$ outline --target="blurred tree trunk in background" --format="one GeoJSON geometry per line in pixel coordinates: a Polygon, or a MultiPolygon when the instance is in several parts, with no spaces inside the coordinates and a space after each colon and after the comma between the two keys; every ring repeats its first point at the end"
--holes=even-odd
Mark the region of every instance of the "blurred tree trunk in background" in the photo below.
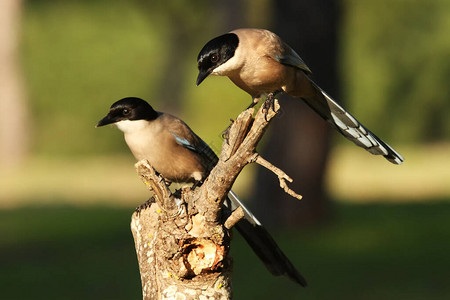
{"type": "Polygon", "coordinates": [[[23,159],[28,149],[28,117],[19,61],[20,57],[19,52],[20,22],[21,20],[22,0],[2,0],[0,3],[0,165],[4,167],[16,165],[23,159]]]}
{"type": "MultiPolygon", "coordinates": [[[[330,216],[330,203],[324,188],[324,180],[330,144],[330,126],[302,101],[283,95],[280,100],[282,113],[272,124],[269,135],[264,141],[265,148],[261,151],[264,157],[285,171],[295,181],[289,186],[304,197],[300,202],[286,195],[283,190],[279,188],[276,178],[271,174],[262,168],[258,168],[256,193],[254,198],[259,208],[257,215],[266,222],[293,226],[310,225],[324,221],[330,216]]],[[[334,0],[278,0],[273,2],[273,30],[300,55],[313,72],[313,79],[334,98],[338,99],[337,60],[338,43],[337,38],[339,26],[338,18],[339,14],[338,2],[334,0]]]]}
{"type": "Polygon", "coordinates": [[[168,43],[167,50],[168,52],[166,61],[159,78],[160,84],[157,90],[151,92],[161,104],[161,111],[169,111],[173,114],[177,114],[182,100],[186,81],[184,80],[185,76],[186,65],[185,60],[186,58],[184,50],[192,48],[191,30],[194,25],[187,19],[188,13],[184,12],[180,4],[172,3],[164,3],[164,5],[156,5],[150,2],[144,1],[149,11],[158,10],[163,14],[167,14],[166,18],[170,21],[168,28],[165,28],[166,34],[166,38],[162,43],[168,43]]]}
{"type": "Polygon", "coordinates": [[[229,0],[227,1],[215,0],[213,7],[214,11],[221,13],[214,16],[216,18],[220,18],[221,28],[220,32],[224,32],[223,33],[231,31],[237,28],[245,27],[249,26],[246,24],[248,24],[245,12],[244,2],[239,0],[229,0]]]}
{"type": "MultiPolygon", "coordinates": [[[[171,31],[171,37],[166,40],[170,43],[168,48],[169,54],[167,64],[161,75],[161,83],[158,90],[155,93],[161,103],[162,110],[166,111],[170,111],[174,114],[178,113],[179,104],[181,103],[184,90],[185,81],[183,80],[184,76],[184,60],[185,58],[182,54],[182,49],[189,44],[188,33],[182,29],[187,27],[175,25],[175,29],[171,31]],[[180,47],[181,44],[184,47],[180,47]]],[[[178,23],[179,18],[173,18],[175,24],[178,23]]]]}
{"type": "Polygon", "coordinates": [[[196,56],[192,57],[189,51],[191,49],[195,49],[199,51],[195,45],[199,44],[197,40],[198,36],[197,33],[205,27],[205,19],[207,14],[204,8],[208,3],[206,0],[200,1],[166,1],[158,2],[143,0],[139,1],[143,7],[149,11],[149,16],[156,13],[163,16],[167,23],[160,26],[166,26],[160,30],[164,32],[164,40],[159,41],[166,44],[167,53],[163,56],[154,58],[159,59],[166,57],[164,66],[158,79],[160,84],[158,89],[151,92],[152,98],[159,100],[161,111],[170,111],[172,114],[177,115],[185,96],[186,86],[195,85],[195,77],[190,81],[186,80],[187,66],[191,67],[191,63],[196,61],[196,56]]]}

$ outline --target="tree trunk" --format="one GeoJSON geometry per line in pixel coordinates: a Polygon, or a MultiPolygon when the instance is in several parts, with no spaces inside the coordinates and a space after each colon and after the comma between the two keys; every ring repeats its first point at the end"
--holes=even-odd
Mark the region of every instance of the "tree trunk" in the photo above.
{"type": "Polygon", "coordinates": [[[143,299],[201,299],[201,297],[217,299],[229,299],[231,292],[231,283],[230,276],[231,260],[228,252],[222,244],[217,245],[209,239],[203,238],[199,239],[192,236],[187,236],[185,228],[188,224],[186,216],[179,218],[167,218],[163,214],[161,209],[157,203],[153,203],[147,208],[133,214],[131,226],[140,268],[143,295],[143,299]]]}
{"type": "Polygon", "coordinates": [[[242,208],[236,210],[226,217],[222,213],[223,203],[236,178],[247,163],[256,162],[270,169],[277,175],[281,185],[287,193],[297,196],[285,183],[291,180],[285,173],[260,157],[254,150],[270,121],[279,109],[278,101],[274,105],[275,110],[261,108],[253,119],[254,108],[247,109],[239,116],[229,129],[229,135],[223,145],[219,161],[201,187],[193,189],[187,187],[175,194],[171,193],[163,178],[157,175],[147,161],[137,162],[136,167],[142,179],[154,194],[155,202],[148,202],[137,210],[132,217],[131,228],[135,242],[139,265],[144,299],[231,299],[231,270],[232,264],[230,254],[230,228],[243,217],[242,208]]]}
{"type": "MultiPolygon", "coordinates": [[[[280,103],[283,110],[274,122],[262,153],[270,160],[281,167],[295,179],[293,189],[301,192],[304,197],[301,202],[289,200],[271,181],[271,175],[263,170],[258,171],[255,195],[255,211],[265,222],[293,226],[310,225],[327,219],[330,214],[330,203],[324,189],[324,180],[330,144],[330,134],[329,125],[304,103],[300,100],[283,95],[280,99],[280,103]]],[[[274,31],[301,56],[313,72],[313,79],[333,97],[337,96],[337,67],[336,56],[337,50],[338,14],[337,0],[303,0],[299,1],[283,0],[278,0],[273,4],[275,13],[274,26],[274,31]]]]}
{"type": "Polygon", "coordinates": [[[0,166],[5,167],[14,166],[22,161],[28,149],[28,116],[24,93],[19,61],[19,38],[22,1],[18,0],[2,0],[0,3],[0,166]]]}

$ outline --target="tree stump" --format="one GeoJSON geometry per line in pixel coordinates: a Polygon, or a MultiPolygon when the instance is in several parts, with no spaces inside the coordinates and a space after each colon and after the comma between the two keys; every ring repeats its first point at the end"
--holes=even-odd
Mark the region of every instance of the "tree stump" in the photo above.
{"type": "Polygon", "coordinates": [[[238,175],[247,163],[256,162],[273,171],[278,177],[282,188],[293,196],[300,197],[287,187],[286,181],[293,181],[285,173],[260,157],[255,149],[271,119],[277,114],[279,107],[277,100],[267,99],[253,118],[254,108],[250,108],[241,113],[227,131],[227,137],[223,144],[219,161],[202,185],[194,189],[186,187],[172,194],[165,180],[159,176],[146,160],[138,162],[136,168],[141,178],[155,196],[136,210],[132,217],[131,226],[138,258],[144,300],[151,299],[231,299],[231,278],[232,260],[230,254],[230,229],[243,215],[239,209],[226,216],[222,210],[224,201],[238,175]],[[270,101],[270,105],[265,105],[270,101]]]}

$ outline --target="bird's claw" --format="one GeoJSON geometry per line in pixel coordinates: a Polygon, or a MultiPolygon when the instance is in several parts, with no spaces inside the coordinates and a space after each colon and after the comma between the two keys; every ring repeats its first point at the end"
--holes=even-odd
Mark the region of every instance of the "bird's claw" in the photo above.
{"type": "Polygon", "coordinates": [[[250,105],[246,108],[246,110],[254,107],[258,102],[259,101],[255,101],[253,100],[250,105]]]}
{"type": "Polygon", "coordinates": [[[274,112],[275,110],[275,97],[278,93],[282,92],[278,90],[279,91],[275,91],[268,94],[266,100],[263,105],[263,110],[265,113],[265,117],[267,122],[267,114],[271,108],[274,112]]]}

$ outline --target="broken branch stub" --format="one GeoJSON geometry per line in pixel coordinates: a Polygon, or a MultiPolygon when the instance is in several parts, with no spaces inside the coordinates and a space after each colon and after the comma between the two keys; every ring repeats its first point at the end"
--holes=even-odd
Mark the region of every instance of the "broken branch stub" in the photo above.
{"type": "Polygon", "coordinates": [[[147,160],[142,160],[135,164],[136,169],[143,182],[148,186],[149,190],[153,192],[157,202],[162,209],[170,215],[176,212],[178,208],[175,198],[171,193],[170,190],[166,184],[164,179],[161,175],[157,175],[154,169],[151,165],[147,160]]]}

